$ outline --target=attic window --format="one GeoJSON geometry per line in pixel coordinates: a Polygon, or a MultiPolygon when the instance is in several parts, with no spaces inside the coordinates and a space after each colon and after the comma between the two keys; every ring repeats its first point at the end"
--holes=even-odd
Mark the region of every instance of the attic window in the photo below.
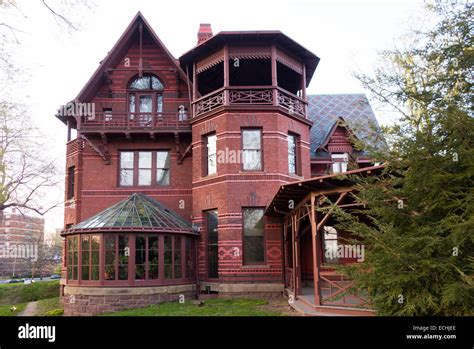
{"type": "Polygon", "coordinates": [[[138,77],[130,83],[129,88],[131,90],[163,90],[163,86],[161,82],[156,76],[152,75],[144,75],[146,76],[138,77]]]}
{"type": "Polygon", "coordinates": [[[349,161],[349,157],[348,153],[333,153],[332,155],[331,153],[332,163],[332,172],[335,173],[347,172],[348,163],[349,161]]]}

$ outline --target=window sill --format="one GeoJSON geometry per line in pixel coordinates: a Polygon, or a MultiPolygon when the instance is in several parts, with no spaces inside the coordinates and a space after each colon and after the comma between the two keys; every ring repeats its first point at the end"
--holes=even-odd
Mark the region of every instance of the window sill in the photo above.
{"type": "Polygon", "coordinates": [[[256,171],[249,170],[241,171],[243,170],[239,171],[239,174],[267,174],[267,172],[262,170],[254,170],[256,171]]]}
{"type": "Polygon", "coordinates": [[[218,174],[216,173],[213,174],[200,177],[202,178],[200,179],[208,179],[213,178],[218,176],[218,174]]]}

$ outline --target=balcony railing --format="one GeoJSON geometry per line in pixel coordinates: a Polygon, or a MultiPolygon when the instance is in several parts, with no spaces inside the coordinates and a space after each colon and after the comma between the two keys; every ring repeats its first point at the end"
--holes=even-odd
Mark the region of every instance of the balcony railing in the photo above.
{"type": "Polygon", "coordinates": [[[241,106],[245,105],[258,106],[278,106],[288,111],[288,113],[297,115],[302,117],[306,117],[306,106],[307,102],[303,99],[279,87],[266,86],[264,87],[237,87],[221,88],[194,101],[193,105],[194,109],[194,117],[195,117],[223,106],[241,106]]]}
{"type": "Polygon", "coordinates": [[[80,123],[78,123],[78,130],[145,130],[149,131],[154,130],[165,130],[190,129],[189,120],[189,113],[180,112],[135,113],[127,113],[113,112],[111,113],[97,112],[92,116],[85,116],[80,118],[80,123]]]}

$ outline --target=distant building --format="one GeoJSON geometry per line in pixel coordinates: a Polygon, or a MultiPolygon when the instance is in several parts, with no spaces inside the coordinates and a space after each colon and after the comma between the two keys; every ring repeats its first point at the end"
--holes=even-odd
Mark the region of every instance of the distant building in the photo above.
{"type": "Polygon", "coordinates": [[[38,248],[44,239],[44,218],[35,217],[24,215],[20,213],[5,213],[0,213],[0,276],[8,277],[28,275],[31,274],[33,263],[38,259],[38,248]]]}

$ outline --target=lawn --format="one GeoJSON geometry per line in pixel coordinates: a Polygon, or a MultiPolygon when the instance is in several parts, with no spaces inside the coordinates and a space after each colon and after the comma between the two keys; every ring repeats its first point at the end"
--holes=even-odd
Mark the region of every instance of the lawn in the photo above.
{"type": "Polygon", "coordinates": [[[283,306],[269,308],[269,304],[266,300],[256,299],[209,299],[204,301],[204,305],[198,306],[192,302],[178,303],[180,302],[163,303],[142,308],[139,308],[103,314],[100,316],[280,316],[285,315],[286,308],[283,306]]]}
{"type": "Polygon", "coordinates": [[[12,311],[11,309],[12,305],[0,305],[0,316],[16,316],[22,311],[23,311],[26,306],[27,303],[18,303],[20,304],[15,304],[16,308],[16,310],[12,311]]]}
{"type": "Polygon", "coordinates": [[[38,311],[37,316],[59,316],[63,315],[63,307],[58,296],[53,298],[50,298],[42,299],[38,301],[38,311]]]}
{"type": "Polygon", "coordinates": [[[22,311],[23,311],[27,303],[33,301],[39,301],[39,305],[40,315],[51,315],[49,312],[53,310],[61,308],[59,304],[59,281],[46,281],[42,282],[38,282],[27,285],[23,284],[0,284],[0,316],[15,316],[22,311]],[[15,306],[17,307],[16,311],[11,312],[10,307],[15,306]]]}
{"type": "Polygon", "coordinates": [[[59,281],[46,281],[42,282],[36,282],[28,285],[22,284],[0,284],[0,305],[11,305],[17,303],[22,303],[40,300],[41,299],[58,297],[59,293],[59,281]]]}

